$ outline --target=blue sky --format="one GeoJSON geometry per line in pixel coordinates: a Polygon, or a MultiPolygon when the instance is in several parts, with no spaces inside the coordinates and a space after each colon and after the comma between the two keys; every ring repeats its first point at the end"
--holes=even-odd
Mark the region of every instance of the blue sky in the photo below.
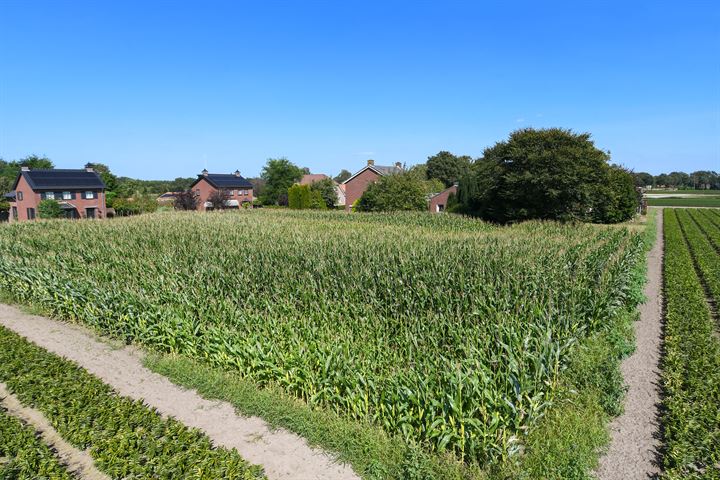
{"type": "Polygon", "coordinates": [[[59,167],[76,168],[89,161],[107,163],[117,174],[142,178],[170,178],[195,175],[206,165],[213,172],[229,172],[238,168],[247,176],[258,175],[267,158],[283,156],[316,172],[335,174],[342,168],[354,171],[372,157],[380,164],[419,163],[440,149],[475,156],[517,128],[558,126],[592,133],[598,147],[611,151],[613,161],[643,172],[720,170],[720,2],[405,2],[159,2],[45,2],[0,0],[0,157],[10,161],[32,153],[49,156],[59,167]]]}

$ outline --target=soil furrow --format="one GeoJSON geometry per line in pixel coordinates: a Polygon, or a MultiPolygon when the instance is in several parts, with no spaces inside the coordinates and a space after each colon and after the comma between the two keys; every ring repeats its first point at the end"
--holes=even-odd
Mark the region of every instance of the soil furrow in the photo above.
{"type": "Polygon", "coordinates": [[[644,290],[646,300],[640,307],[640,319],[635,323],[636,351],[622,362],[621,370],[628,388],[625,400],[624,413],[610,423],[611,442],[608,451],[600,460],[596,476],[602,480],[618,480],[645,479],[659,475],[660,471],[657,460],[660,446],[658,414],[660,401],[659,370],[662,330],[662,275],[663,237],[662,208],[656,208],[656,238],[654,246],[648,255],[647,283],[644,290]]]}

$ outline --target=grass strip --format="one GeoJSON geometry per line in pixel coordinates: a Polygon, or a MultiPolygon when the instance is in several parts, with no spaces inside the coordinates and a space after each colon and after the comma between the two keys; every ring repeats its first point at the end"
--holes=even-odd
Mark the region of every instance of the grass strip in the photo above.
{"type": "Polygon", "coordinates": [[[18,419],[8,414],[7,410],[0,406],[0,479],[32,480],[45,478],[56,480],[68,480],[74,478],[59,462],[47,445],[37,436],[34,429],[24,424],[18,419]]]}
{"type": "Polygon", "coordinates": [[[236,451],[213,447],[209,439],[198,430],[190,429],[174,419],[163,419],[159,413],[143,404],[115,394],[110,387],[75,364],[32,344],[5,328],[0,326],[0,378],[22,403],[40,410],[64,439],[81,450],[89,450],[98,469],[114,478],[201,479],[233,478],[247,480],[261,478],[260,468],[250,465],[240,457],[236,451]]]}
{"type": "Polygon", "coordinates": [[[662,422],[664,431],[665,451],[663,460],[666,478],[681,479],[720,478],[720,381],[720,342],[714,334],[714,326],[701,282],[692,266],[693,259],[683,236],[676,211],[666,210],[664,214],[665,233],[664,293],[666,302],[665,353],[662,363],[662,376],[665,395],[662,422]]]}

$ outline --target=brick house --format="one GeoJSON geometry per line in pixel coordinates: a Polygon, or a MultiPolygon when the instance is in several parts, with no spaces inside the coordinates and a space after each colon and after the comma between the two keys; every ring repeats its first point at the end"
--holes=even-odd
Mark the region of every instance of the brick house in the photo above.
{"type": "Polygon", "coordinates": [[[445,211],[447,206],[448,199],[451,194],[457,194],[458,186],[456,183],[441,192],[430,196],[428,200],[428,208],[429,212],[434,213],[440,213],[445,211]]]}
{"type": "Polygon", "coordinates": [[[403,171],[402,164],[398,162],[393,166],[383,166],[375,165],[373,160],[368,160],[367,165],[343,182],[345,197],[345,210],[350,211],[354,202],[360,198],[370,184],[375,182],[382,176],[399,173],[403,171]]]}
{"type": "Polygon", "coordinates": [[[38,206],[42,200],[50,199],[57,201],[64,212],[66,218],[106,218],[105,185],[98,173],[97,174],[89,164],[83,169],[40,169],[32,170],[26,166],[22,168],[13,186],[13,190],[6,196],[10,202],[9,222],[33,220],[38,217],[38,206]]]}
{"type": "Polygon", "coordinates": [[[248,180],[241,176],[238,170],[231,174],[211,174],[207,170],[203,170],[198,176],[198,178],[190,187],[197,197],[197,210],[204,211],[212,208],[212,206],[208,201],[209,197],[215,192],[219,190],[225,190],[228,194],[228,198],[226,206],[232,208],[237,208],[246,203],[252,203],[254,199],[253,192],[253,186],[248,180]]]}

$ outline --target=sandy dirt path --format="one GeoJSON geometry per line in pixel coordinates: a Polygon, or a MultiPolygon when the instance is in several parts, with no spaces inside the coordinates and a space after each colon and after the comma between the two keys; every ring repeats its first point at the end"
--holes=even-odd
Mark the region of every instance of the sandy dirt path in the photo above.
{"type": "Polygon", "coordinates": [[[149,370],[142,365],[141,353],[130,347],[116,348],[97,339],[95,335],[83,327],[25,313],[13,307],[0,304],[0,324],[12,330],[40,346],[75,362],[111,386],[121,395],[135,399],[141,399],[164,415],[173,417],[188,426],[197,428],[205,432],[215,445],[236,449],[247,461],[263,467],[268,478],[272,480],[288,479],[307,480],[360,480],[349,466],[336,463],[328,454],[310,447],[302,437],[282,429],[271,430],[261,418],[239,416],[230,403],[203,399],[196,391],[187,390],[172,383],[166,378],[149,370]]]}
{"type": "Polygon", "coordinates": [[[23,406],[17,398],[8,391],[4,383],[0,383],[0,403],[10,415],[23,421],[34,428],[47,446],[54,449],[56,456],[69,472],[75,474],[79,478],[87,480],[111,480],[108,476],[98,471],[91,456],[86,452],[78,449],[68,443],[61,437],[42,413],[37,410],[23,406]]]}
{"type": "Polygon", "coordinates": [[[660,369],[659,364],[661,352],[662,322],[662,284],[663,228],[662,208],[653,207],[657,210],[656,219],[657,233],[655,243],[648,255],[648,280],[644,292],[647,300],[640,308],[640,319],[635,323],[636,351],[622,362],[621,368],[628,390],[625,399],[624,413],[610,423],[611,442],[608,452],[601,459],[596,475],[601,480],[626,480],[655,478],[661,470],[657,464],[657,453],[660,446],[659,433],[658,410],[660,402],[660,369]]]}

